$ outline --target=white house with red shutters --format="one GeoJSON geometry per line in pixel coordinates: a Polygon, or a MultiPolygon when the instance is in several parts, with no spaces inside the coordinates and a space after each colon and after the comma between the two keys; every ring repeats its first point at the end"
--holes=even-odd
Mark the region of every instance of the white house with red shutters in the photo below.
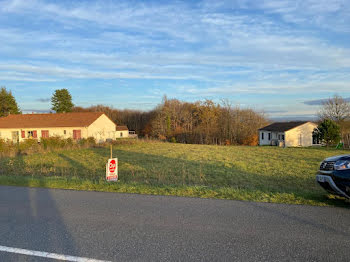
{"type": "Polygon", "coordinates": [[[0,139],[9,140],[15,142],[19,142],[25,139],[35,138],[36,139],[47,138],[53,136],[58,136],[64,138],[72,138],[76,140],[83,138],[94,137],[99,142],[103,142],[110,139],[113,140],[117,137],[117,125],[102,112],[83,112],[81,113],[68,113],[46,114],[30,114],[8,115],[10,116],[0,118],[0,139]]]}

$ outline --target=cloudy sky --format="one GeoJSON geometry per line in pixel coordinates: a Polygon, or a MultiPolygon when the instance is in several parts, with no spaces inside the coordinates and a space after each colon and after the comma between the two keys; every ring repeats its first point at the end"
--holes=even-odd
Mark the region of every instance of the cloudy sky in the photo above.
{"type": "Polygon", "coordinates": [[[115,107],[148,110],[160,103],[165,93],[168,97],[189,101],[212,99],[217,102],[224,98],[242,106],[266,111],[270,117],[310,117],[319,109],[317,102],[336,93],[346,98],[350,97],[350,0],[292,0],[288,1],[272,0],[250,1],[242,0],[220,1],[84,1],[0,0],[0,84],[13,92],[22,110],[33,111],[50,109],[49,99],[56,88],[68,88],[77,106],[103,104],[115,107]]]}

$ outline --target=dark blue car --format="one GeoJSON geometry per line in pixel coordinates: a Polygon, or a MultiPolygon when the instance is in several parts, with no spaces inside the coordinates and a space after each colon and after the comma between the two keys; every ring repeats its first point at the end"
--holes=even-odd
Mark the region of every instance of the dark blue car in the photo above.
{"type": "Polygon", "coordinates": [[[327,191],[332,194],[348,198],[350,198],[350,155],[339,155],[341,156],[336,156],[328,158],[323,161],[320,166],[319,171],[316,177],[317,182],[327,191]]]}

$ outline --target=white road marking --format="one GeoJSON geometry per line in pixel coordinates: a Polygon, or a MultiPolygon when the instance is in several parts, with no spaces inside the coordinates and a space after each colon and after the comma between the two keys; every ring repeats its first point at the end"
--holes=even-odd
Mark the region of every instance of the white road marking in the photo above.
{"type": "Polygon", "coordinates": [[[79,262],[109,262],[111,261],[102,260],[98,260],[89,258],[72,256],[61,254],[44,252],[31,250],[16,248],[4,246],[0,246],[0,251],[25,255],[41,257],[54,259],[66,261],[79,262]]]}

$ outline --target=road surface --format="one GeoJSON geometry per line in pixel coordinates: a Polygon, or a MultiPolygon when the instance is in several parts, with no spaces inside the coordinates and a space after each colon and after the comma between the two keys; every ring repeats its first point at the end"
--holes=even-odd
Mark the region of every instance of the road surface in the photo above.
{"type": "MultiPolygon", "coordinates": [[[[350,209],[246,202],[237,201],[111,193],[0,186],[0,248],[13,248],[110,261],[297,261],[350,261],[350,209]]],[[[0,261],[56,261],[58,260],[12,252],[0,251],[0,261]]]]}

